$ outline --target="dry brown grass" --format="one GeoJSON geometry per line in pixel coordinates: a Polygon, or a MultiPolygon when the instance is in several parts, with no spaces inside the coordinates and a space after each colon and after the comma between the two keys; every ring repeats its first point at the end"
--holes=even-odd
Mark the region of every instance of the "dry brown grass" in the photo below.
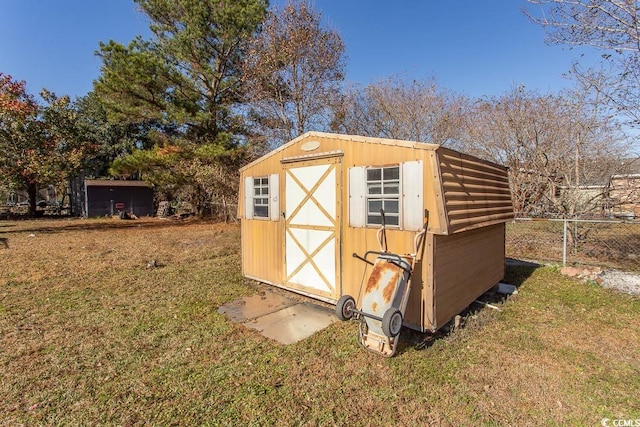
{"type": "Polygon", "coordinates": [[[0,425],[321,425],[598,425],[602,417],[640,419],[640,300],[563,277],[553,269],[510,268],[508,281],[520,285],[519,294],[502,304],[503,312],[484,310],[468,314],[466,328],[436,338],[404,330],[399,355],[387,360],[358,348],[355,323],[337,323],[304,341],[288,346],[279,345],[217,314],[218,307],[241,296],[261,291],[261,286],[242,279],[239,269],[239,227],[201,222],[89,220],[34,221],[0,222],[0,238],[5,238],[8,246],[0,252],[0,425]],[[158,267],[146,268],[150,260],[157,260],[158,267]]]}

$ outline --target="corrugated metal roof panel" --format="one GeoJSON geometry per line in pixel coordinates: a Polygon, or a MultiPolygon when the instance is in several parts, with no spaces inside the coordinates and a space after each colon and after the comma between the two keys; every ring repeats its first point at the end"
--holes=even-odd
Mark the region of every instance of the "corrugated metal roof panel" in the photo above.
{"type": "Polygon", "coordinates": [[[99,179],[95,180],[84,180],[85,186],[90,186],[113,187],[152,187],[149,183],[145,181],[133,180],[108,180],[104,179],[102,180],[99,179]]]}
{"type": "Polygon", "coordinates": [[[505,167],[448,149],[441,148],[437,150],[438,155],[448,234],[450,234],[507,221],[513,218],[514,214],[507,171],[505,167]]]}

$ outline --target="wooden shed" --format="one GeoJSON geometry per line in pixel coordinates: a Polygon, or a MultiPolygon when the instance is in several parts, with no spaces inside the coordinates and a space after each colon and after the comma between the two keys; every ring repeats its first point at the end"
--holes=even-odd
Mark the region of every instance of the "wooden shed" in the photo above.
{"type": "Polygon", "coordinates": [[[153,209],[154,195],[153,190],[150,184],[144,181],[132,180],[103,180],[84,180],[83,209],[84,216],[89,217],[111,215],[115,215],[122,211],[133,213],[138,216],[153,216],[154,211],[153,209]]]}
{"type": "Polygon", "coordinates": [[[422,229],[428,216],[428,227],[422,256],[414,271],[410,299],[404,319],[406,326],[422,331],[437,330],[503,278],[505,270],[505,222],[514,217],[506,168],[438,145],[398,140],[309,132],[254,161],[241,169],[239,215],[242,219],[242,269],[244,276],[335,304],[342,294],[357,295],[363,280],[364,264],[351,256],[378,249],[377,233],[381,222],[380,208],[385,212],[389,251],[401,254],[412,252],[414,235],[422,229]]]}

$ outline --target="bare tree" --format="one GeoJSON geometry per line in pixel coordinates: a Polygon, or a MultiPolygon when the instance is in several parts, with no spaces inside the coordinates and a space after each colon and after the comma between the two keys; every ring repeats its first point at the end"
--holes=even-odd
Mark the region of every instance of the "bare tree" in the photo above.
{"type": "Polygon", "coordinates": [[[464,150],[485,158],[507,165],[510,169],[511,186],[516,211],[526,215],[552,214],[570,216],[590,214],[603,206],[599,203],[605,196],[606,182],[618,160],[624,155],[626,146],[616,123],[608,116],[599,113],[600,97],[588,87],[581,87],[561,95],[539,95],[518,87],[500,97],[479,101],[473,106],[467,126],[466,140],[460,141],[464,150]]]}
{"type": "MultiPolygon", "coordinates": [[[[636,0],[527,0],[538,7],[525,9],[525,13],[533,22],[542,26],[547,30],[547,43],[574,46],[589,46],[603,51],[602,58],[608,63],[609,79],[598,79],[599,90],[606,102],[617,111],[627,114],[636,125],[640,123],[640,58],[640,3],[636,0]]],[[[578,67],[573,70],[574,77],[591,80],[592,75],[578,67]]]]}
{"type": "Polygon", "coordinates": [[[559,202],[561,212],[567,217],[593,213],[604,208],[604,202],[607,198],[608,184],[611,175],[619,170],[621,166],[620,160],[628,153],[629,144],[624,137],[619,123],[607,107],[607,94],[602,91],[603,83],[607,76],[594,70],[588,74],[590,78],[579,78],[575,87],[564,92],[566,115],[568,119],[567,127],[564,129],[569,145],[573,150],[573,156],[568,156],[562,169],[563,186],[559,202]]]}
{"type": "Polygon", "coordinates": [[[344,44],[338,32],[322,27],[321,16],[307,2],[288,2],[282,9],[274,9],[269,12],[261,32],[252,42],[245,68],[246,85],[249,110],[248,115],[253,125],[273,146],[286,141],[308,130],[322,130],[328,126],[330,107],[344,77],[344,44]]]}
{"type": "Polygon", "coordinates": [[[555,143],[560,140],[561,123],[557,120],[563,116],[557,114],[561,106],[561,101],[552,95],[540,96],[530,93],[520,86],[501,96],[477,101],[471,110],[467,124],[466,140],[461,141],[463,151],[506,165],[510,168],[510,178],[515,210],[527,214],[539,213],[546,210],[548,205],[558,183],[558,178],[552,169],[550,156],[556,157],[556,153],[562,154],[563,148],[555,143]]]}
{"type": "Polygon", "coordinates": [[[415,80],[409,81],[396,77],[391,78],[373,83],[364,88],[353,86],[345,92],[341,103],[336,110],[332,127],[334,131],[351,134],[452,145],[457,138],[466,103],[466,99],[439,88],[434,79],[421,81],[415,80]]]}

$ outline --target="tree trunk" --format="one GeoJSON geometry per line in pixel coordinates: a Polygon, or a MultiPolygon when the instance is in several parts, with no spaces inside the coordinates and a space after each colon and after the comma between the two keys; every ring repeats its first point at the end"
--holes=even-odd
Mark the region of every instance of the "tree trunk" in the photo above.
{"type": "Polygon", "coordinates": [[[37,192],[37,187],[36,183],[30,181],[27,185],[27,193],[29,205],[29,216],[33,218],[36,214],[37,192]]]}

